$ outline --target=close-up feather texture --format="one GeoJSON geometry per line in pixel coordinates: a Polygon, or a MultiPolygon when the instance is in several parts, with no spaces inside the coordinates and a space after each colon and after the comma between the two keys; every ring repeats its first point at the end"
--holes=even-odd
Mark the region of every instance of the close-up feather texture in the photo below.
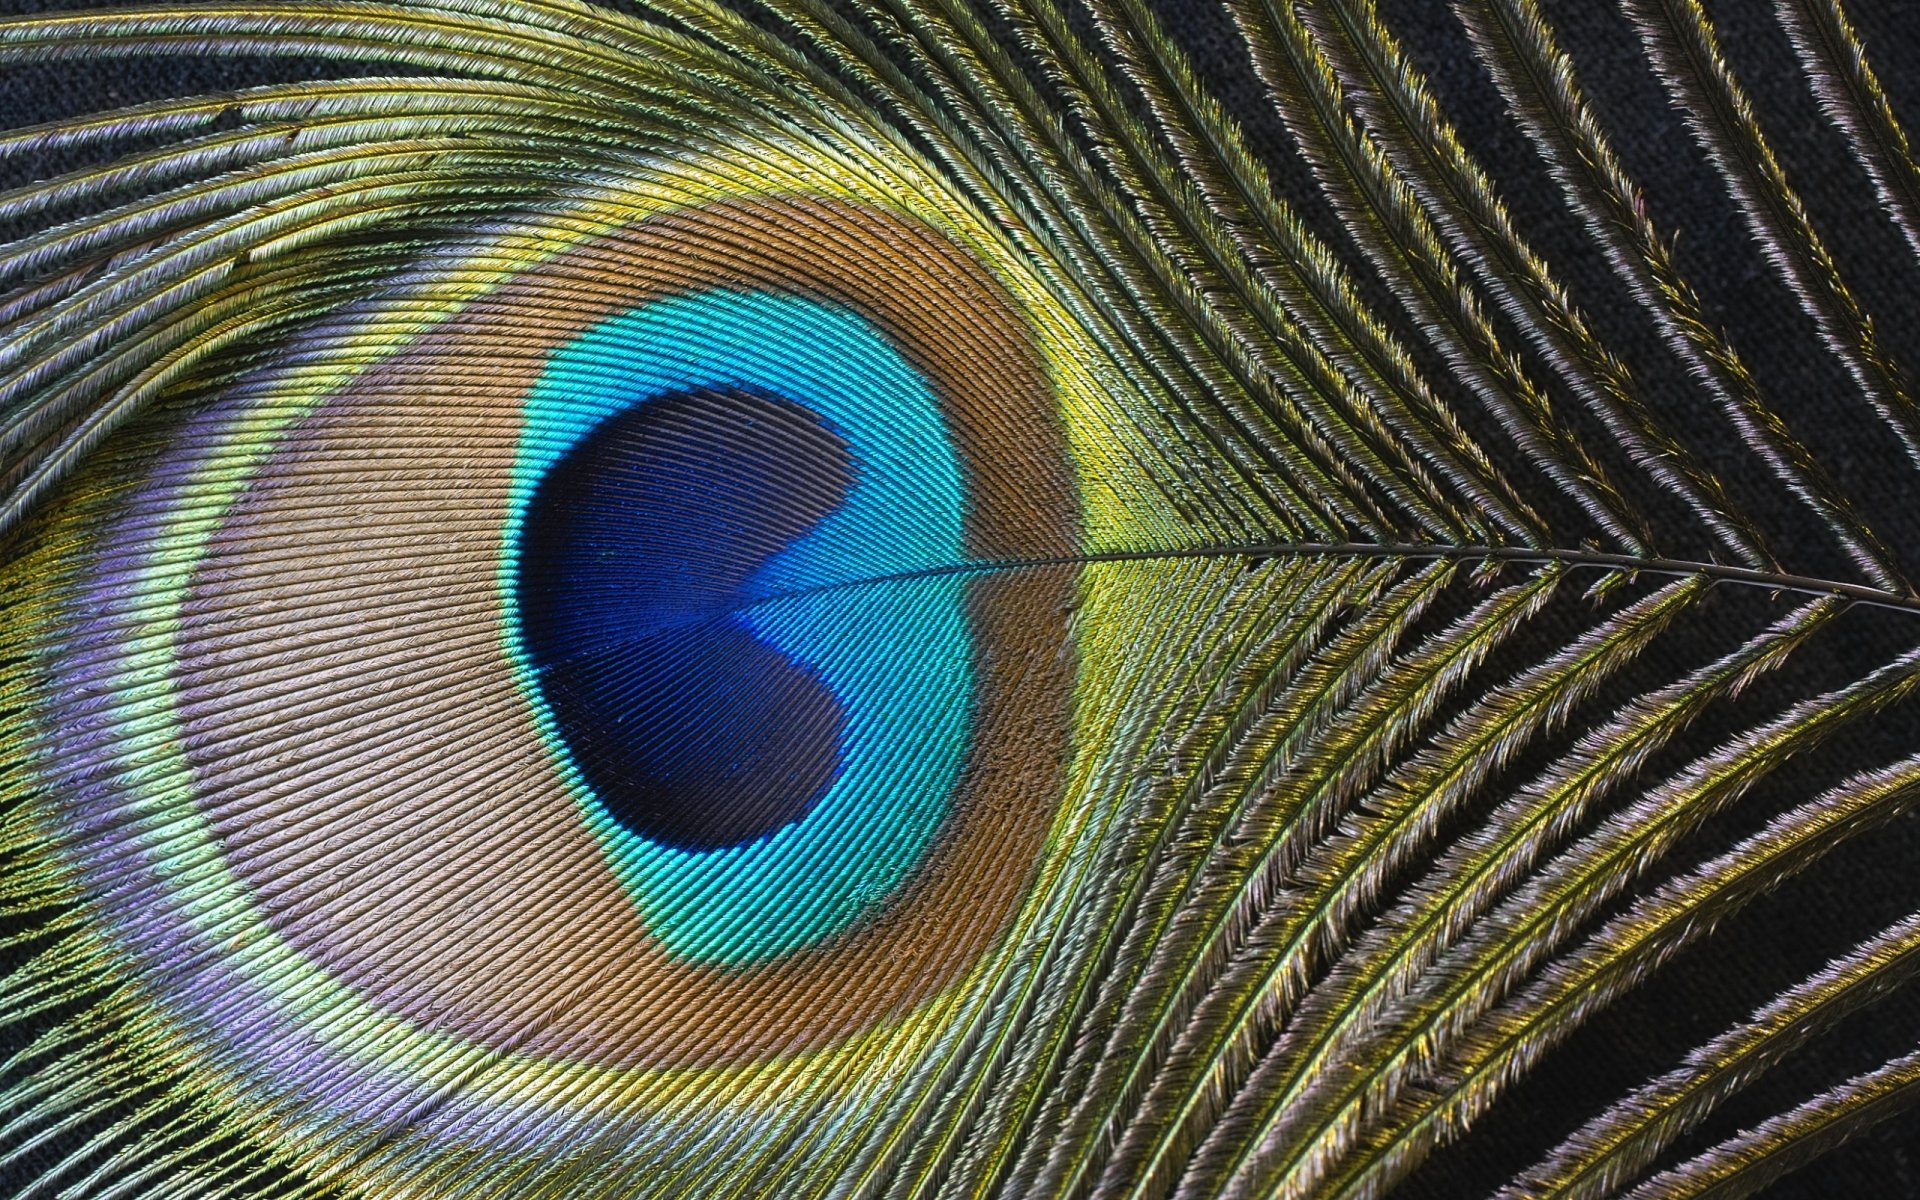
{"type": "Polygon", "coordinates": [[[0,39],[0,1192],[17,1197],[1441,1198],[1920,1196],[1920,640],[1920,153],[1920,16],[1895,0],[592,0],[6,0],[0,39]]]}

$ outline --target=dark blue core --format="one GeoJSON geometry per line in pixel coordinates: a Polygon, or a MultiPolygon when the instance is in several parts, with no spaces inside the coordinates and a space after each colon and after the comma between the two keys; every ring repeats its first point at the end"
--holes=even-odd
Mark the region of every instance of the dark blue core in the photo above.
{"type": "Polygon", "coordinates": [[[842,504],[854,477],[848,447],[813,412],[775,395],[733,388],[659,395],[602,421],[543,476],[527,509],[514,584],[525,652],[576,767],[611,817],[640,837],[688,850],[707,850],[752,842],[806,816],[839,773],[843,707],[815,671],[757,639],[737,615],[756,570],[842,504]]]}

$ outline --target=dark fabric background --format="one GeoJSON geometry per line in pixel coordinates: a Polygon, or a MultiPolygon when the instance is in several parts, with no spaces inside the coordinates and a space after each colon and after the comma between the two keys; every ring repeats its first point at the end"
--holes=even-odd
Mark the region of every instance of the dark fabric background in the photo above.
{"type": "MultiPolygon", "coordinates": [[[[1433,1199],[1484,1196],[1625,1090],[1662,1070],[1834,955],[1920,905],[1920,817],[1909,816],[1858,840],[1779,892],[1753,905],[1554,1051],[1532,1077],[1508,1093],[1463,1142],[1438,1152],[1398,1195],[1433,1199]]],[[[1609,3],[1557,0],[1548,7],[1661,227],[1678,236],[1678,260],[1765,385],[1908,564],[1920,564],[1920,512],[1913,471],[1856,399],[1747,240],[1738,218],[1646,68],[1630,31],[1609,3]]],[[[1573,227],[1446,6],[1437,0],[1384,0],[1387,13],[1531,237],[1566,280],[1607,343],[1621,348],[1664,415],[1708,462],[1743,487],[1752,463],[1714,416],[1696,407],[1577,227],[1573,227]]],[[[1820,119],[1765,0],[1720,0],[1710,5],[1736,67],[1848,276],[1881,321],[1884,341],[1911,369],[1920,366],[1920,273],[1875,205],[1867,182],[1838,135],[1820,119]]],[[[60,66],[0,72],[0,124],[18,125],[148,97],[215,91],[275,79],[356,74],[352,64],[222,59],[114,63],[97,69],[60,66]]],[[[1909,988],[1854,1019],[1737,1098],[1677,1149],[1687,1154],[1920,1043],[1920,988],[1909,988]]],[[[1295,160],[1214,0],[1160,0],[1172,31],[1196,56],[1290,193],[1336,245],[1341,233],[1295,160]]],[[[1920,1111],[1889,1121],[1767,1193],[1778,1200],[1836,1197],[1920,1197],[1920,1111]]],[[[1853,675],[1920,640],[1920,628],[1902,614],[1855,613],[1814,658],[1791,666],[1779,686],[1802,695],[1853,675]]],[[[1920,5],[1900,0],[1851,0],[1872,59],[1910,129],[1920,129],[1920,5]]],[[[1722,846],[1832,776],[1813,766],[1785,771],[1700,837],[1696,857],[1722,846]]],[[[1789,505],[1756,500],[1782,558],[1810,574],[1844,575],[1835,556],[1789,505]]],[[[1876,765],[1913,752],[1920,728],[1910,704],[1833,747],[1831,761],[1876,765]]],[[[1693,731],[1672,756],[1707,748],[1720,731],[1711,722],[1693,731]]],[[[12,167],[15,180],[68,165],[52,160],[12,167]]],[[[3,0],[0,11],[25,12],[57,6],[32,0],[3,0]]]]}

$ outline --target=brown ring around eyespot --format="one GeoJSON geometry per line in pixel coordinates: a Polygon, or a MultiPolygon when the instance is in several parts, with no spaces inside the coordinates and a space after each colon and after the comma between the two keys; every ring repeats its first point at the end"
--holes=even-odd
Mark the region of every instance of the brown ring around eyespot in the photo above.
{"type": "Polygon", "coordinates": [[[929,860],[864,924],[824,944],[745,970],[673,960],[652,940],[561,780],[503,653],[496,567],[523,402],[552,350],[601,320],[669,295],[717,287],[785,291],[851,307],[875,325],[934,386],[967,475],[969,554],[983,562],[1060,557],[1078,549],[1078,508],[1053,399],[1027,327],[991,275],[934,230],[871,208],[818,199],[780,199],[681,210],[571,249],[437,325],[289,432],[232,511],[195,576],[178,641],[188,756],[229,863],[284,940],[379,1007],[502,1050],[619,1066],[691,1066],[756,1059],[825,1046],[934,996],[988,952],[1019,905],[1057,807],[1068,746],[1073,667],[1064,614],[1078,575],[1069,565],[979,575],[966,588],[975,648],[975,732],[961,780],[929,860]]]}

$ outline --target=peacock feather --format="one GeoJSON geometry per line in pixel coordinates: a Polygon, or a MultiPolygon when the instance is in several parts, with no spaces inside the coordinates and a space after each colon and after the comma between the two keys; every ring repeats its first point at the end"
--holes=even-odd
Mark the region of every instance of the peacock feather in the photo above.
{"type": "Polygon", "coordinates": [[[1920,167],[1901,112],[1920,100],[1896,5],[1849,2],[1384,0],[131,0],[0,18],[0,54],[22,104],[0,141],[0,750],[0,1178],[17,1197],[1373,1197],[1429,1194],[1500,1163],[1506,1198],[1746,1196],[1920,1098],[1907,982],[1920,968],[1920,888],[1835,889],[1866,847],[1916,844],[1920,418],[1909,369],[1920,324],[1920,167]],[[1719,926],[1772,970],[1729,974],[1707,1025],[1634,998],[1709,976],[1719,926]],[[1811,905],[1827,936],[1758,950],[1786,905],[1811,905]],[[1660,1035],[1636,1051],[1619,1011],[1660,1035]]]}

